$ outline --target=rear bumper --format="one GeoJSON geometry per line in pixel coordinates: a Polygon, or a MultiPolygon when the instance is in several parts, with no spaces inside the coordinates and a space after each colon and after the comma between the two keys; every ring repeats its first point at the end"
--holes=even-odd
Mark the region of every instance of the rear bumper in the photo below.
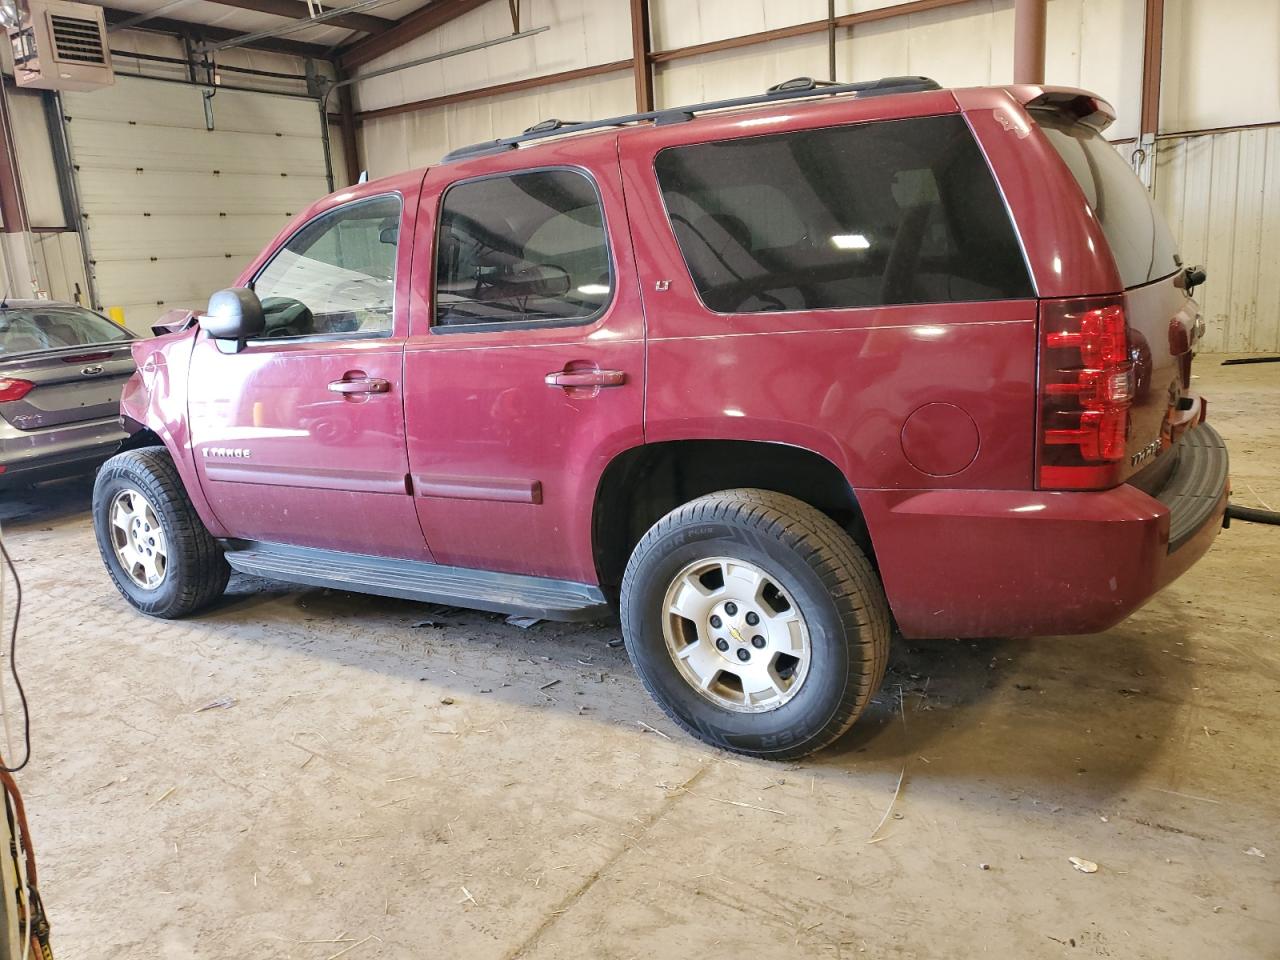
{"type": "Polygon", "coordinates": [[[111,456],[126,436],[117,417],[66,424],[39,430],[21,431],[0,417],[0,468],[0,486],[70,475],[91,469],[111,456]]]}
{"type": "Polygon", "coordinates": [[[1187,432],[1180,443],[1179,460],[1165,487],[1153,496],[1129,485],[1095,492],[1007,491],[858,491],[889,600],[903,635],[909,638],[1058,635],[1099,632],[1120,622],[1187,569],[1209,549],[1221,527],[1228,496],[1227,449],[1211,426],[1203,425],[1187,432]]]}

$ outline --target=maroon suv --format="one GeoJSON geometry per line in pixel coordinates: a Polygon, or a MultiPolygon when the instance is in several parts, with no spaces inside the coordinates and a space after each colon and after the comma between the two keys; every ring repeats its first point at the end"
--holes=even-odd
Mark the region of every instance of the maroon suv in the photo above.
{"type": "Polygon", "coordinates": [[[944,90],[920,77],[838,86],[795,81],[760,96],[585,124],[544,123],[519,136],[457,151],[438,164],[327,196],[291,223],[205,315],[133,350],[139,367],[121,402],[130,441],[98,476],[93,510],[102,558],[123,595],[143,613],[176,618],[214,602],[233,569],[292,582],[567,620],[598,618],[618,608],[630,657],[650,692],[682,728],[727,749],[773,758],[799,757],[832,741],[856,720],[882,681],[893,628],[907,638],[1084,633],[1122,620],[1205,553],[1220,528],[1227,498],[1227,452],[1188,386],[1200,313],[1189,293],[1204,273],[1183,267],[1163,220],[1121,156],[1101,137],[1113,108],[1085,91],[1032,87],[944,90]]]}

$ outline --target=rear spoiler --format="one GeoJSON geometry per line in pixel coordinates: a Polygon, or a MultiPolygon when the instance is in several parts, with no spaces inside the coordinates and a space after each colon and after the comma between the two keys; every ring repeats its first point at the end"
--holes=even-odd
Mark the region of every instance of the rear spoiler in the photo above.
{"type": "Polygon", "coordinates": [[[1109,102],[1095,94],[1077,88],[1018,85],[1006,89],[1029,110],[1051,110],[1064,114],[1101,132],[1110,126],[1116,119],[1116,110],[1109,102]]]}

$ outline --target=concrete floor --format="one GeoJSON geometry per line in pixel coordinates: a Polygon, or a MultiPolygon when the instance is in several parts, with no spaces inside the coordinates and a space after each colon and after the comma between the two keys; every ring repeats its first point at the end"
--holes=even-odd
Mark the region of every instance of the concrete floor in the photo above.
{"type": "MultiPolygon", "coordinates": [[[[899,644],[880,703],[837,747],[801,764],[780,766],[724,755],[683,736],[645,696],[609,626],[515,628],[492,616],[237,579],[218,611],[175,625],[133,615],[107,580],[92,542],[84,484],[60,484],[0,505],[0,515],[28,591],[18,656],[33,708],[34,761],[18,778],[27,798],[58,960],[130,957],[465,958],[975,957],[1278,958],[1280,947],[1280,529],[1240,524],[1223,534],[1205,561],[1125,624],[1091,637],[899,644]],[[1097,861],[1097,874],[1076,872],[1069,856],[1097,861]],[[199,710],[225,696],[234,706],[199,710]]],[[[1231,444],[1237,502],[1280,507],[1280,367],[1221,367],[1208,357],[1197,364],[1213,421],[1231,444]]]]}

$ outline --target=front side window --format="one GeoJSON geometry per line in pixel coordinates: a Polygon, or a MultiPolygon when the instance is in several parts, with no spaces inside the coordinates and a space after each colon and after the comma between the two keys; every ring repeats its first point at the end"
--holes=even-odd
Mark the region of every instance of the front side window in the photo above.
{"type": "Polygon", "coordinates": [[[613,280],[601,205],[593,183],[580,172],[559,169],[527,172],[464,182],[451,187],[444,196],[437,242],[435,324],[442,327],[535,322],[584,322],[599,315],[612,297],[613,280]]]}
{"type": "Polygon", "coordinates": [[[105,318],[82,308],[52,304],[33,307],[0,306],[0,355],[118,342],[133,339],[132,334],[105,318]]]}
{"type": "Polygon", "coordinates": [[[943,116],[877,122],[670,148],[657,155],[656,172],[674,234],[701,297],[708,308],[722,313],[864,307],[898,304],[1010,299],[1033,296],[1029,275],[1012,225],[988,167],[962,117],[943,116]]]}
{"type": "Polygon", "coordinates": [[[391,196],[362,201],[330,211],[305,225],[289,239],[257,277],[253,285],[267,316],[263,338],[291,338],[321,335],[390,336],[393,326],[395,270],[401,208],[400,197],[391,196]]]}

